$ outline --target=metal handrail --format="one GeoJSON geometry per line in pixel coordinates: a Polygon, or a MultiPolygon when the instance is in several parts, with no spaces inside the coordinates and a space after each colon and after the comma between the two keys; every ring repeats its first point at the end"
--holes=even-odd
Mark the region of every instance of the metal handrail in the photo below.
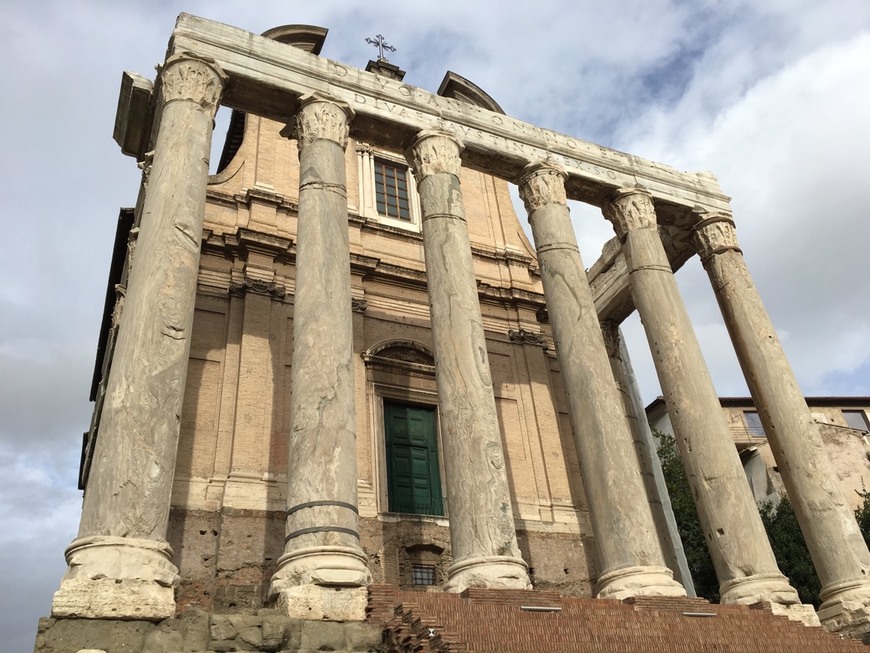
{"type": "Polygon", "coordinates": [[[732,425],[728,428],[732,436],[733,437],[738,439],[743,438],[765,438],[766,436],[763,427],[752,427],[741,425],[732,425]]]}

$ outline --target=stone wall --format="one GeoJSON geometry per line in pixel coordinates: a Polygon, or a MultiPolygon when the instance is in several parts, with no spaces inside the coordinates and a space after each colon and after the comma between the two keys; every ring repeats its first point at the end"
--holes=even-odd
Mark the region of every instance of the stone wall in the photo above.
{"type": "Polygon", "coordinates": [[[81,619],[41,619],[33,653],[160,653],[244,651],[311,653],[315,651],[334,651],[340,653],[373,653],[381,650],[382,628],[379,624],[306,621],[288,618],[273,611],[263,610],[255,614],[210,615],[197,609],[160,622],[81,619]]]}
{"type": "MultiPolygon", "coordinates": [[[[217,613],[254,612],[266,606],[270,580],[283,547],[283,513],[278,511],[187,511],[177,508],[172,510],[169,536],[181,574],[181,583],[176,593],[179,612],[198,609],[217,613]]],[[[412,564],[432,565],[436,568],[435,589],[447,581],[447,568],[452,562],[448,519],[391,515],[378,518],[361,518],[360,523],[361,544],[369,559],[373,582],[426,591],[428,587],[412,585],[412,564]]],[[[529,527],[517,531],[518,543],[524,559],[528,562],[534,587],[577,596],[591,596],[597,568],[594,539],[579,532],[552,527],[545,529],[539,525],[533,530],[529,527]]]]}

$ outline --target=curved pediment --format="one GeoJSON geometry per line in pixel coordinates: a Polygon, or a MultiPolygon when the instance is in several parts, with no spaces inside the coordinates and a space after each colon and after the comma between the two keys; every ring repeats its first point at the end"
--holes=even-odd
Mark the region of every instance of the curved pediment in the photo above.
{"type": "Polygon", "coordinates": [[[493,98],[471,81],[451,71],[447,71],[437,92],[440,96],[452,98],[478,106],[500,114],[506,114],[503,110],[493,98]]]}
{"type": "Polygon", "coordinates": [[[415,365],[434,366],[435,362],[433,353],[428,347],[414,341],[406,340],[391,340],[372,347],[363,354],[363,358],[368,362],[381,361],[415,365]]]}

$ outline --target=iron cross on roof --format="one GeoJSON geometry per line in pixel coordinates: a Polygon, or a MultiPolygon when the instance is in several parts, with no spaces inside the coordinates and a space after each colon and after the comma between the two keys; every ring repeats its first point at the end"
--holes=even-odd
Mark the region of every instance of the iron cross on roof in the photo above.
{"type": "Polygon", "coordinates": [[[378,48],[379,52],[378,59],[380,61],[388,61],[384,55],[385,50],[392,52],[396,52],[396,48],[386,42],[384,38],[381,34],[377,34],[375,39],[369,38],[364,39],[366,42],[378,48]]]}

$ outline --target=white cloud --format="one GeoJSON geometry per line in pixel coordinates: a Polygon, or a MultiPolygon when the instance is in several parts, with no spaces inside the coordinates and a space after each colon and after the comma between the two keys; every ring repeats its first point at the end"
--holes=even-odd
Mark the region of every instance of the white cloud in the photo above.
{"type": "MultiPolygon", "coordinates": [[[[870,33],[862,33],[842,43],[826,44],[755,82],[735,103],[721,107],[714,115],[699,111],[691,89],[666,122],[658,110],[654,126],[629,147],[652,151],[654,156],[686,169],[713,168],[727,194],[732,194],[740,241],[757,284],[798,375],[808,391],[825,393],[821,381],[829,374],[854,370],[870,359],[870,340],[866,322],[870,300],[870,284],[862,270],[870,235],[870,197],[857,191],[864,184],[864,154],[870,146],[870,132],[865,119],[870,113],[870,88],[854,81],[870,77],[870,33]]],[[[699,266],[689,266],[680,279],[692,287],[686,298],[700,326],[706,326],[713,312],[713,294],[699,292],[704,284],[699,266]]],[[[708,357],[716,355],[716,346],[706,348],[708,357]]]]}

